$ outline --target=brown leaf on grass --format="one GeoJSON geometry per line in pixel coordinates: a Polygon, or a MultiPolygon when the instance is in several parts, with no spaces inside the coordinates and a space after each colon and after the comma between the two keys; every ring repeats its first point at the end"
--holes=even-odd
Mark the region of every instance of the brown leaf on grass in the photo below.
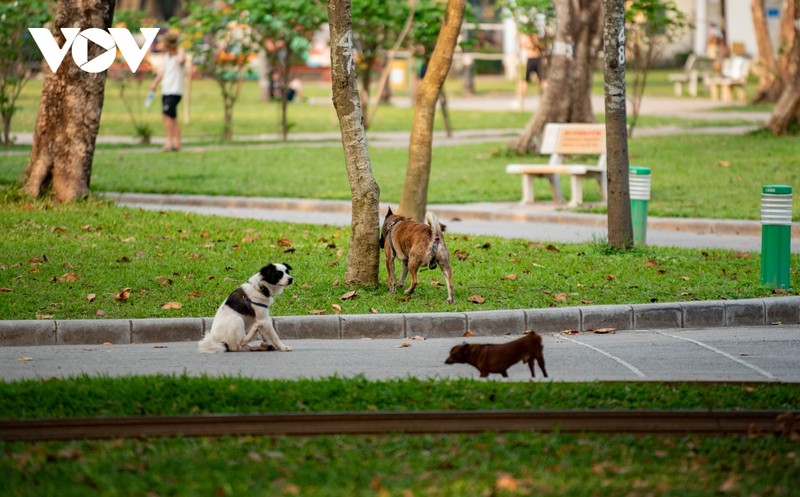
{"type": "Polygon", "coordinates": [[[617,276],[613,274],[610,274],[605,277],[608,281],[612,281],[616,279],[617,277],[617,276]]]}
{"type": "Polygon", "coordinates": [[[96,311],[95,315],[99,317],[102,317],[106,315],[106,312],[103,310],[100,310],[96,311]]]}
{"type": "Polygon", "coordinates": [[[120,301],[124,301],[129,299],[131,289],[129,288],[124,288],[119,294],[115,294],[114,296],[115,300],[120,301]]]}
{"type": "Polygon", "coordinates": [[[201,234],[201,238],[209,238],[210,235],[208,230],[204,230],[201,234]]]}
{"type": "Polygon", "coordinates": [[[517,279],[517,275],[512,273],[501,278],[501,280],[508,280],[513,281],[517,279]]]}
{"type": "Polygon", "coordinates": [[[495,483],[495,488],[499,490],[505,490],[513,492],[517,491],[519,487],[519,481],[514,478],[508,473],[500,473],[495,483]]]}
{"type": "Polygon", "coordinates": [[[378,314],[378,310],[376,308],[372,307],[371,306],[369,310],[371,314],[378,314]]]}
{"type": "Polygon", "coordinates": [[[689,281],[690,280],[689,276],[683,275],[685,276],[681,276],[681,279],[685,281],[689,281]]]}
{"type": "Polygon", "coordinates": [[[740,252],[735,252],[735,253],[728,256],[729,258],[738,259],[749,259],[751,258],[751,254],[747,252],[738,251],[740,252]]]}
{"type": "Polygon", "coordinates": [[[653,259],[649,259],[651,260],[647,260],[644,264],[645,267],[654,267],[658,265],[657,261],[653,259]]]}
{"type": "Polygon", "coordinates": [[[599,328],[594,330],[595,335],[596,334],[613,334],[616,332],[616,328],[610,327],[606,328],[599,328]]]}
{"type": "Polygon", "coordinates": [[[471,330],[467,330],[463,335],[463,337],[473,337],[476,335],[471,330]]]}
{"type": "Polygon", "coordinates": [[[187,293],[187,296],[194,297],[201,297],[202,295],[202,293],[197,291],[192,291],[187,293]]]}
{"type": "Polygon", "coordinates": [[[204,247],[208,249],[213,249],[215,246],[215,244],[210,242],[204,244],[204,247]]]}
{"type": "Polygon", "coordinates": [[[435,287],[437,287],[441,285],[441,284],[438,280],[434,279],[433,279],[431,280],[430,281],[430,286],[435,287]]]}
{"type": "Polygon", "coordinates": [[[341,300],[348,300],[356,297],[357,295],[357,290],[353,290],[342,295],[340,297],[341,300]]]}
{"type": "Polygon", "coordinates": [[[173,285],[173,280],[168,278],[164,278],[161,282],[160,285],[164,286],[168,286],[173,285]]]}
{"type": "Polygon", "coordinates": [[[193,260],[198,260],[202,258],[202,255],[197,253],[194,253],[190,255],[189,258],[193,260]]]}
{"type": "Polygon", "coordinates": [[[474,248],[486,249],[490,249],[491,247],[491,243],[487,242],[479,245],[475,245],[474,248]]]}
{"type": "Polygon", "coordinates": [[[162,305],[160,309],[169,310],[175,310],[183,308],[183,304],[179,302],[173,302],[175,301],[171,302],[168,302],[162,305]]]}
{"type": "Polygon", "coordinates": [[[337,267],[339,264],[339,262],[337,261],[333,261],[326,264],[326,267],[337,267]]]}
{"type": "Polygon", "coordinates": [[[718,166],[726,168],[730,166],[730,163],[731,162],[722,160],[718,162],[718,166]]]}
{"type": "Polygon", "coordinates": [[[732,475],[721,484],[718,491],[724,493],[728,493],[736,491],[739,489],[738,477],[736,475],[732,475]]]}
{"type": "Polygon", "coordinates": [[[71,263],[67,262],[64,262],[63,265],[64,268],[68,270],[73,270],[74,268],[74,267],[71,263]]]}
{"type": "Polygon", "coordinates": [[[0,287],[0,293],[8,293],[13,291],[13,289],[11,288],[6,287],[2,287],[1,289],[0,287]]]}
{"type": "Polygon", "coordinates": [[[253,237],[247,236],[248,237],[244,237],[241,241],[243,243],[249,243],[247,244],[253,243],[255,239],[253,237]]]}
{"type": "Polygon", "coordinates": [[[326,315],[327,313],[327,311],[323,310],[312,310],[308,311],[308,314],[313,315],[326,315]]]}
{"type": "Polygon", "coordinates": [[[332,306],[331,306],[335,314],[339,314],[342,312],[342,308],[340,305],[336,304],[332,304],[332,306]]]}
{"type": "Polygon", "coordinates": [[[88,294],[87,297],[88,302],[91,303],[96,299],[96,294],[92,293],[90,294],[88,294]]]}
{"type": "Polygon", "coordinates": [[[551,244],[548,244],[545,248],[549,251],[559,253],[560,251],[557,247],[551,244]]]}
{"type": "Polygon", "coordinates": [[[553,296],[553,300],[556,302],[562,301],[566,302],[568,298],[567,294],[565,293],[557,293],[553,296]]]}
{"type": "Polygon", "coordinates": [[[59,279],[60,282],[74,282],[80,279],[79,275],[78,275],[74,273],[64,273],[59,279]]]}
{"type": "Polygon", "coordinates": [[[339,285],[340,281],[338,278],[336,279],[332,282],[332,286],[335,287],[339,285]]]}
{"type": "Polygon", "coordinates": [[[124,256],[120,258],[115,262],[122,263],[129,263],[130,261],[130,259],[126,256],[124,256]]]}
{"type": "Polygon", "coordinates": [[[285,238],[282,238],[277,241],[277,245],[283,247],[291,247],[293,242],[289,239],[285,238]]]}
{"type": "Polygon", "coordinates": [[[411,298],[412,297],[403,295],[396,298],[396,301],[401,302],[409,302],[411,298]]]}
{"type": "Polygon", "coordinates": [[[232,247],[233,250],[240,250],[241,247],[237,244],[234,244],[232,247]]]}
{"type": "Polygon", "coordinates": [[[454,254],[459,261],[466,261],[469,256],[469,252],[466,251],[461,249],[454,250],[454,254]]]}
{"type": "Polygon", "coordinates": [[[470,302],[472,302],[477,304],[481,304],[485,302],[485,298],[479,295],[472,295],[466,299],[470,302]]]}

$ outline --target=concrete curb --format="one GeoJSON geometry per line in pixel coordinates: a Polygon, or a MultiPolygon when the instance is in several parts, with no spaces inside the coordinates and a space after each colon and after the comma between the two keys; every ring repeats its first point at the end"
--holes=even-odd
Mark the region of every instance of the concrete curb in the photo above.
{"type": "MultiPolygon", "coordinates": [[[[775,324],[800,324],[800,295],[751,299],[683,302],[654,304],[613,305],[533,309],[442,313],[296,316],[273,317],[273,322],[283,340],[312,339],[346,339],[379,338],[404,339],[420,336],[427,338],[442,338],[461,337],[468,331],[479,337],[518,334],[530,328],[542,333],[556,333],[566,330],[590,331],[594,329],[611,327],[621,331],[664,329],[693,329],[714,327],[759,326],[775,324]]],[[[212,318],[176,318],[172,319],[149,319],[22,321],[0,320],[0,346],[12,346],[151,343],[197,341],[210,329],[212,318]]]]}
{"type": "MultiPolygon", "coordinates": [[[[124,203],[162,205],[199,206],[222,208],[234,208],[347,214],[351,213],[351,203],[346,201],[288,198],[273,198],[199,195],[127,193],[105,192],[103,196],[114,201],[124,203]]],[[[461,219],[485,221],[535,222],[579,225],[592,227],[605,228],[607,223],[607,215],[570,212],[566,210],[558,210],[552,203],[529,205],[514,203],[478,203],[458,205],[429,205],[429,210],[434,211],[442,220],[461,219]]],[[[699,219],[691,218],[664,218],[648,216],[648,229],[724,235],[761,236],[761,222],[752,220],[699,219]]],[[[791,233],[793,237],[800,237],[800,223],[791,223],[791,233]]],[[[385,210],[390,204],[382,202],[381,209],[385,210]]]]}

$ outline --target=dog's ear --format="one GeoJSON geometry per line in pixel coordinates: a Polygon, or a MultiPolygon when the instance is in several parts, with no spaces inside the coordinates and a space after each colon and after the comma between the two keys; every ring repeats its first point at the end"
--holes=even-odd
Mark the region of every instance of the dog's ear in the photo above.
{"type": "Polygon", "coordinates": [[[393,212],[390,206],[388,208],[387,216],[392,215],[393,213],[393,212]]]}
{"type": "Polygon", "coordinates": [[[446,227],[448,227],[444,224],[440,223],[439,224],[441,231],[441,232],[445,232],[446,231],[446,227]]]}
{"type": "Polygon", "coordinates": [[[287,271],[291,271],[292,269],[292,267],[288,264],[284,262],[285,263],[281,263],[286,267],[287,271]]]}

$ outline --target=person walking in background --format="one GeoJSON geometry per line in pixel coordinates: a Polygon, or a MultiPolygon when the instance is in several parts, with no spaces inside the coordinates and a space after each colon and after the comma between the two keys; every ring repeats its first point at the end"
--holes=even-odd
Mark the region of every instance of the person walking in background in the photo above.
{"type": "Polygon", "coordinates": [[[166,138],[165,144],[163,148],[164,151],[178,151],[181,147],[181,131],[177,116],[177,108],[184,92],[185,68],[185,55],[182,49],[179,49],[179,36],[175,33],[167,33],[165,41],[165,54],[161,70],[156,77],[149,90],[152,94],[161,82],[162,102],[162,115],[166,138]]]}
{"type": "Polygon", "coordinates": [[[540,91],[543,91],[546,85],[546,81],[543,77],[540,42],[538,36],[534,33],[528,34],[520,33],[519,38],[520,56],[521,62],[525,64],[524,78],[520,80],[518,90],[518,99],[517,107],[522,111],[524,99],[527,97],[528,86],[531,82],[531,76],[535,73],[540,86],[540,91]]]}

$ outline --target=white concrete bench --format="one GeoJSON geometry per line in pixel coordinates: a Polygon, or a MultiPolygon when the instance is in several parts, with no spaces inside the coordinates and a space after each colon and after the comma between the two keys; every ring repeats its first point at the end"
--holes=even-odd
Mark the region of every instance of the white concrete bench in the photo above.
{"type": "Polygon", "coordinates": [[[713,59],[706,57],[699,57],[692,54],[688,56],[685,64],[683,73],[672,73],[668,75],[668,80],[673,82],[676,96],[682,96],[684,83],[688,86],[688,92],[690,96],[695,97],[698,93],[698,83],[701,79],[707,85],[710,79],[713,66],[713,59]]]}
{"type": "Polygon", "coordinates": [[[710,79],[711,96],[712,100],[720,100],[720,96],[723,102],[729,102],[733,100],[733,90],[737,90],[737,96],[739,101],[744,102],[746,98],[745,88],[750,69],[750,61],[744,57],[737,56],[723,60],[722,67],[721,76],[710,79]]]}
{"type": "Polygon", "coordinates": [[[534,203],[533,179],[537,177],[547,177],[551,184],[554,202],[561,204],[564,200],[561,190],[559,175],[564,174],[571,176],[571,198],[568,206],[573,207],[583,204],[583,180],[587,177],[598,181],[601,197],[604,202],[607,198],[607,182],[605,124],[561,124],[549,123],[545,127],[540,148],[541,153],[551,155],[548,164],[509,164],[506,168],[507,173],[522,175],[522,203],[534,203]],[[598,155],[598,163],[591,165],[564,163],[565,155],[598,155]]]}

